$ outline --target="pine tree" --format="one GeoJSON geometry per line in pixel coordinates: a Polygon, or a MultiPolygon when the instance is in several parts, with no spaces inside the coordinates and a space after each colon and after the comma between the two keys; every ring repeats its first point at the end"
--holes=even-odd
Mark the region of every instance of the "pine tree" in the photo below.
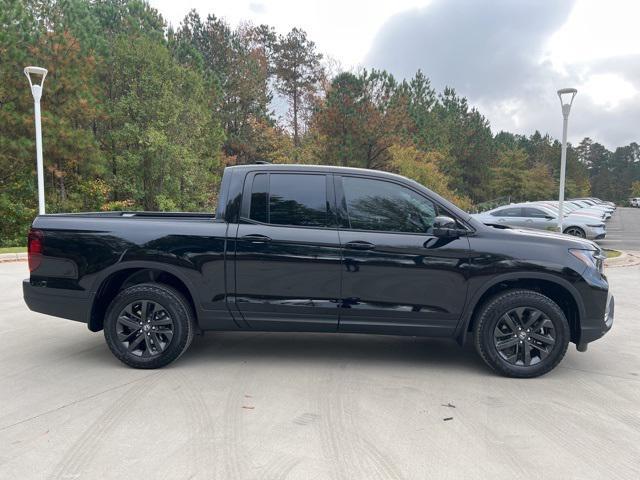
{"type": "Polygon", "coordinates": [[[306,33],[302,30],[294,28],[285,36],[280,36],[274,47],[276,85],[278,92],[288,100],[290,107],[294,147],[300,147],[300,134],[303,127],[300,122],[301,113],[305,108],[305,96],[315,93],[322,73],[321,63],[322,54],[316,52],[315,43],[308,39],[306,33]]]}

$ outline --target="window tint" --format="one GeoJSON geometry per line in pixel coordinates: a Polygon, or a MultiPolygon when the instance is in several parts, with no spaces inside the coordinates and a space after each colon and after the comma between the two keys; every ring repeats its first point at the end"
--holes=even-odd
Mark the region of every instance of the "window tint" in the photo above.
{"type": "Polygon", "coordinates": [[[326,227],[328,223],[327,216],[326,177],[322,175],[296,174],[271,174],[269,190],[269,219],[267,223],[285,225],[310,226],[326,227]]]}
{"type": "Polygon", "coordinates": [[[268,223],[267,197],[268,185],[268,174],[256,174],[253,179],[253,183],[251,191],[250,218],[263,223],[268,223]]]}
{"type": "Polygon", "coordinates": [[[513,207],[511,208],[507,208],[496,211],[492,213],[493,216],[502,217],[517,217],[521,216],[521,208],[517,207],[513,207]]]}
{"type": "Polygon", "coordinates": [[[523,209],[524,211],[524,215],[522,215],[526,217],[541,218],[545,218],[548,214],[542,210],[535,208],[528,207],[523,209]]]}
{"type": "Polygon", "coordinates": [[[347,205],[349,227],[353,229],[370,230],[410,233],[427,233],[432,226],[436,213],[436,209],[433,203],[409,189],[393,183],[369,179],[350,177],[343,177],[343,187],[347,205]]]}

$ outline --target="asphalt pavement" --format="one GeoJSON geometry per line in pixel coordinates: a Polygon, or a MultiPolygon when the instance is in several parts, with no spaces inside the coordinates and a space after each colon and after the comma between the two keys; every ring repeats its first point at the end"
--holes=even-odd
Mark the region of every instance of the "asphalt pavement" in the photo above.
{"type": "Polygon", "coordinates": [[[211,333],[196,339],[190,350],[175,364],[158,371],[133,370],[124,366],[109,353],[101,334],[90,334],[85,325],[30,312],[21,299],[21,279],[27,276],[26,262],[0,264],[0,479],[6,479],[235,479],[477,479],[482,478],[539,479],[640,479],[640,323],[639,266],[607,268],[617,302],[613,331],[580,354],[572,345],[560,366],[542,378],[523,380],[503,378],[489,371],[471,347],[460,348],[451,341],[387,336],[263,333],[211,333]]]}
{"type": "Polygon", "coordinates": [[[640,208],[622,207],[618,207],[607,224],[607,233],[606,238],[597,242],[604,248],[627,251],[635,251],[640,252],[640,208]]]}

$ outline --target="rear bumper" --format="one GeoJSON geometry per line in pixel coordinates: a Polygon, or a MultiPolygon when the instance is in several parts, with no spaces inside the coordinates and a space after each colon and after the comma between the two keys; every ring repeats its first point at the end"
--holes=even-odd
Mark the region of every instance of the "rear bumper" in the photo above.
{"type": "Polygon", "coordinates": [[[23,280],[23,297],[29,309],[36,312],[72,320],[80,322],[87,323],[90,316],[92,301],[91,297],[87,297],[85,292],[75,292],[70,290],[54,289],[31,284],[29,280],[23,280]]]}

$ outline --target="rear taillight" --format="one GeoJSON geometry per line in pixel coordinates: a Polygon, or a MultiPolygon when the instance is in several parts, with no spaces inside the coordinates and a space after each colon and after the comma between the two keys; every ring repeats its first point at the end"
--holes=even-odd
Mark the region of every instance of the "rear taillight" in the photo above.
{"type": "Polygon", "coordinates": [[[44,236],[41,230],[31,229],[28,235],[28,260],[29,270],[32,272],[40,266],[42,258],[42,254],[44,245],[44,236]]]}

